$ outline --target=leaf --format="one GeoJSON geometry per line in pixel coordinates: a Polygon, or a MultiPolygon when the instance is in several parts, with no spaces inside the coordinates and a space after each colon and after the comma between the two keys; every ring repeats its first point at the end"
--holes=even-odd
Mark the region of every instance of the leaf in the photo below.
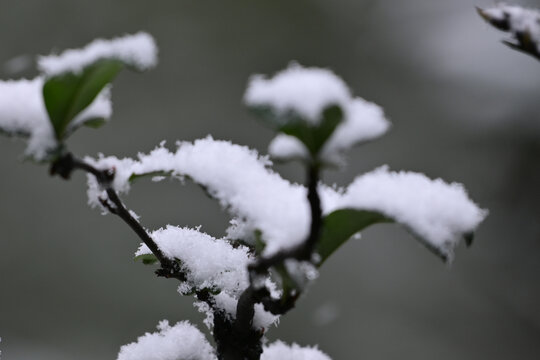
{"type": "Polygon", "coordinates": [[[46,108],[57,138],[60,141],[65,138],[67,129],[71,121],[81,112],[90,105],[107,84],[111,82],[123,67],[124,65],[120,60],[104,59],[98,61],[87,67],[79,73],[67,73],[55,76],[47,79],[43,87],[43,95],[46,108]]]}
{"type": "Polygon", "coordinates": [[[134,258],[134,261],[138,261],[140,260],[145,265],[150,265],[160,262],[154,254],[141,254],[143,255],[139,255],[134,258]]]}
{"type": "Polygon", "coordinates": [[[255,242],[254,246],[255,250],[255,254],[258,256],[260,256],[264,250],[265,246],[266,248],[266,244],[263,240],[262,236],[262,232],[258,229],[256,229],[254,233],[255,242]]]}
{"type": "Polygon", "coordinates": [[[388,223],[393,221],[382,214],[378,212],[373,211],[349,209],[339,209],[325,216],[323,220],[323,232],[317,246],[317,252],[321,258],[318,266],[322,265],[326,259],[355,234],[373,224],[380,223],[388,223]]]}
{"type": "Polygon", "coordinates": [[[340,106],[332,105],[324,109],[322,114],[322,118],[318,124],[314,124],[293,112],[281,113],[276,113],[271,107],[255,107],[251,108],[253,112],[265,120],[267,124],[276,130],[297,138],[305,145],[313,157],[316,157],[319,152],[333,133],[336,128],[343,119],[343,112],[340,106]]]}
{"type": "Polygon", "coordinates": [[[95,117],[97,118],[90,118],[88,119],[83,121],[82,125],[86,126],[87,127],[95,129],[99,128],[104,125],[107,121],[106,119],[99,117],[95,117]]]}
{"type": "MultiPolygon", "coordinates": [[[[317,246],[317,252],[320,256],[319,268],[326,259],[355,234],[374,224],[381,223],[397,223],[401,225],[423,245],[429,250],[446,262],[451,260],[451,248],[449,249],[447,244],[437,246],[425,238],[419,235],[406,224],[401,223],[381,213],[374,211],[351,209],[339,209],[325,216],[323,220],[323,229],[321,237],[317,246]]],[[[467,246],[471,246],[474,236],[473,231],[462,235],[467,246]]]]}

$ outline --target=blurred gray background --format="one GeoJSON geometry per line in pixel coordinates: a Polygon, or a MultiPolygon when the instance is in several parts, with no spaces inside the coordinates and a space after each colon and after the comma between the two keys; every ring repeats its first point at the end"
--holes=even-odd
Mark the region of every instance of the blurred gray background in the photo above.
{"type": "MultiPolygon", "coordinates": [[[[164,138],[172,146],[177,139],[193,140],[208,134],[265,151],[273,134],[248,113],[240,102],[249,76],[254,73],[272,74],[295,60],[305,65],[328,67],[344,78],[355,94],[383,106],[394,127],[387,136],[352,152],[346,170],[325,173],[326,182],[346,186],[356,175],[386,163],[394,170],[407,169],[465,184],[472,198],[490,212],[471,249],[458,248],[456,262],[448,268],[396,226],[386,225],[367,230],[360,240],[350,241],[324,265],[320,277],[294,310],[268,333],[269,338],[306,345],[317,344],[334,359],[540,359],[540,101],[540,62],[501,46],[504,35],[489,27],[476,14],[473,6],[493,6],[489,0],[163,0],[159,1],[3,0],[0,5],[0,74],[3,79],[35,76],[33,55],[83,45],[97,37],[109,37],[144,30],[154,35],[161,51],[159,68],[144,74],[122,73],[115,82],[113,93],[115,115],[111,123],[99,130],[80,130],[69,143],[76,154],[133,156],[139,151],[149,151],[164,138]]],[[[139,240],[116,217],[104,216],[86,206],[85,177],[78,173],[70,183],[48,176],[46,167],[22,162],[23,142],[0,139],[0,329],[2,360],[114,359],[120,346],[153,329],[160,319],[190,319],[201,326],[202,316],[191,307],[192,299],[178,296],[175,282],[156,278],[151,269],[131,260],[139,240]]],[[[194,185],[172,182],[154,183],[141,181],[125,200],[151,230],[167,224],[200,225],[209,233],[221,237],[229,218],[194,185]]],[[[304,181],[297,165],[277,166],[283,176],[296,181],[304,181]]]]}

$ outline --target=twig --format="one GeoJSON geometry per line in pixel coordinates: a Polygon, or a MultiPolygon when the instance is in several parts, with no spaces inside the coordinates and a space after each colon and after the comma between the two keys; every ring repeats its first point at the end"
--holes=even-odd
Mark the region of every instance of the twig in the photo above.
{"type": "Polygon", "coordinates": [[[317,187],[319,180],[319,168],[314,165],[308,168],[308,192],[307,196],[310,206],[311,218],[310,233],[304,242],[297,246],[289,250],[284,250],[279,252],[272,256],[266,258],[262,257],[257,261],[249,266],[251,284],[242,294],[237,305],[236,327],[239,331],[246,328],[251,329],[254,313],[254,307],[256,303],[262,303],[266,310],[275,315],[280,315],[284,314],[293,308],[300,293],[288,294],[284,294],[284,299],[273,299],[266,287],[257,287],[253,284],[258,275],[266,274],[271,267],[284,263],[287,259],[293,259],[299,261],[313,261],[313,254],[321,233],[322,227],[322,212],[320,198],[317,187]]]}
{"type": "Polygon", "coordinates": [[[114,178],[114,170],[110,169],[101,170],[82,160],[76,158],[71,153],[67,153],[51,164],[50,172],[51,176],[57,174],[65,179],[69,179],[73,171],[78,169],[94,175],[100,186],[107,192],[107,199],[100,199],[101,204],[108,210],[122,219],[138,236],[141,240],[150,250],[154,254],[161,264],[161,269],[156,271],[156,275],[168,278],[175,278],[181,281],[185,281],[185,275],[181,270],[177,262],[166,257],[155,242],[137,219],[134,218],[124,204],[112,186],[114,178]]]}

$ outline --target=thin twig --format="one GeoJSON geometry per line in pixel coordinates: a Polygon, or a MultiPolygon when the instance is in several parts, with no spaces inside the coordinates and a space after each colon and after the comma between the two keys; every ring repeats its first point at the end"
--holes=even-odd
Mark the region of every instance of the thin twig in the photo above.
{"type": "Polygon", "coordinates": [[[177,262],[166,257],[152,238],[138,220],[133,217],[120,198],[112,186],[114,178],[114,170],[110,169],[101,170],[82,160],[75,157],[70,153],[67,153],[52,164],[50,170],[51,175],[57,174],[65,179],[69,179],[73,171],[77,169],[82,170],[93,175],[96,179],[102,188],[106,191],[107,199],[99,199],[103,206],[113,214],[121,218],[138,236],[141,240],[159,260],[162,268],[155,272],[160,276],[171,278],[175,278],[181,281],[185,281],[185,275],[181,270],[177,262]]]}

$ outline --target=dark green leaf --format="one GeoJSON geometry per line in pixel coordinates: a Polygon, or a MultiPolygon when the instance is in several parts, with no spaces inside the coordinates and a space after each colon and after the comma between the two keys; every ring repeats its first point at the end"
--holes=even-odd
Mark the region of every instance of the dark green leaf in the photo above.
{"type": "Polygon", "coordinates": [[[282,301],[286,301],[289,295],[300,288],[291,276],[283,263],[275,266],[275,269],[281,279],[281,284],[283,292],[282,295],[282,301]]]}
{"type": "MultiPolygon", "coordinates": [[[[383,223],[399,222],[375,211],[371,211],[351,209],[341,209],[333,212],[324,217],[324,222],[322,235],[317,247],[317,251],[321,258],[319,266],[335,251],[356,233],[361,231],[372,224],[383,223]]],[[[429,250],[439,257],[445,262],[449,260],[449,254],[450,250],[447,245],[436,246],[425,238],[419,235],[406,224],[401,224],[408,231],[423,245],[429,250]]],[[[462,234],[467,245],[469,247],[472,243],[475,234],[471,233],[462,234]]]]}
{"type": "Polygon", "coordinates": [[[324,217],[323,233],[317,247],[317,251],[321,258],[319,266],[335,251],[355,234],[373,224],[380,223],[385,223],[392,222],[392,220],[378,212],[352,209],[341,209],[333,212],[324,217]]]}
{"type": "Polygon", "coordinates": [[[262,232],[258,229],[254,231],[255,245],[255,254],[259,256],[261,255],[264,250],[265,246],[266,248],[266,244],[263,240],[262,236],[262,232]]]}
{"type": "Polygon", "coordinates": [[[141,254],[143,255],[139,255],[134,258],[134,261],[142,261],[143,264],[147,265],[151,265],[159,262],[159,261],[154,254],[141,254]]]}
{"type": "Polygon", "coordinates": [[[71,73],[63,74],[49,78],[45,83],[43,89],[44,102],[56,135],[57,139],[61,141],[65,136],[70,122],[80,113],[93,102],[96,97],[103,89],[108,84],[109,84],[124,66],[120,60],[104,59],[97,62],[85,68],[82,72],[77,74],[71,73]]]}
{"type": "Polygon", "coordinates": [[[314,124],[304,119],[294,112],[282,113],[278,114],[269,107],[257,107],[251,108],[254,112],[266,121],[266,123],[276,130],[295,137],[299,139],[307,148],[313,157],[317,155],[336,128],[343,119],[343,111],[338,105],[328,106],[323,112],[322,118],[318,124],[314,124]]]}
{"type": "Polygon", "coordinates": [[[97,117],[98,118],[90,118],[86,120],[83,121],[82,125],[84,125],[84,126],[96,129],[99,128],[104,125],[107,121],[106,119],[97,117]]]}

